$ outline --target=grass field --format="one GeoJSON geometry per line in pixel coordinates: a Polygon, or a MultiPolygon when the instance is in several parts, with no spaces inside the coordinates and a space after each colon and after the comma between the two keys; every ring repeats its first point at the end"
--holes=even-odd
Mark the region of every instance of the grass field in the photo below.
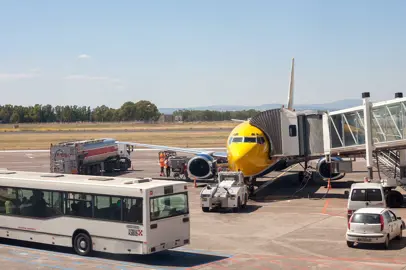
{"type": "Polygon", "coordinates": [[[223,129],[230,130],[238,124],[236,122],[228,121],[204,122],[182,123],[171,123],[155,124],[133,123],[126,122],[118,123],[117,122],[113,123],[91,123],[87,122],[83,123],[62,123],[22,124],[4,124],[0,125],[0,132],[45,132],[56,131],[60,132],[79,131],[130,131],[153,130],[188,130],[211,129],[217,129],[215,130],[223,129]]]}
{"type": "Polygon", "coordinates": [[[159,131],[141,132],[116,132],[112,133],[96,132],[69,132],[49,133],[45,132],[35,133],[16,133],[8,132],[0,133],[0,150],[12,150],[35,149],[49,149],[51,143],[55,143],[63,141],[79,140],[95,138],[113,138],[117,140],[153,144],[182,147],[225,147],[227,138],[230,132],[229,130],[197,131],[186,131],[166,132],[159,131]]]}

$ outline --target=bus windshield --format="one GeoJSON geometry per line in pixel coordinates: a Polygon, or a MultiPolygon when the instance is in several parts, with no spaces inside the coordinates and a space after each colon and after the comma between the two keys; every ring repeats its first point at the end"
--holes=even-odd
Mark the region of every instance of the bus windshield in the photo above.
{"type": "Polygon", "coordinates": [[[188,204],[188,197],[187,193],[180,193],[176,194],[166,195],[160,197],[150,198],[150,219],[151,221],[182,215],[189,213],[188,204]]]}

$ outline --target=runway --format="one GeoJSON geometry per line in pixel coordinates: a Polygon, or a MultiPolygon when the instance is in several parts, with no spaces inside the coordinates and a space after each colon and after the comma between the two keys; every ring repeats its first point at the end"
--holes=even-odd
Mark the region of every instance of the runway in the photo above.
{"type": "MultiPolygon", "coordinates": [[[[98,254],[94,257],[88,258],[76,256],[70,249],[57,249],[46,246],[2,241],[0,245],[0,262],[8,269],[142,269],[277,269],[402,269],[406,267],[406,260],[403,255],[406,244],[406,238],[393,242],[389,250],[381,250],[375,247],[359,247],[351,249],[346,246],[344,237],[347,225],[345,216],[347,200],[341,196],[347,187],[342,188],[344,181],[336,184],[325,199],[318,199],[315,195],[326,193],[325,187],[310,187],[312,197],[277,199],[280,194],[293,194],[297,188],[294,184],[294,175],[290,174],[270,185],[267,191],[271,195],[264,201],[249,201],[247,208],[240,213],[233,213],[228,211],[203,213],[200,208],[199,193],[202,187],[194,188],[192,183],[188,183],[190,200],[191,228],[191,244],[183,248],[149,256],[113,256],[105,254],[98,254]]],[[[45,152],[20,153],[0,153],[0,168],[7,168],[11,170],[24,170],[49,172],[49,154],[45,152]]],[[[158,151],[135,151],[133,157],[134,170],[122,176],[125,177],[139,176],[144,177],[159,177],[158,151]]],[[[400,216],[406,217],[406,209],[394,209],[400,216]]],[[[359,175],[349,175],[346,180],[361,180],[359,175]]]]}

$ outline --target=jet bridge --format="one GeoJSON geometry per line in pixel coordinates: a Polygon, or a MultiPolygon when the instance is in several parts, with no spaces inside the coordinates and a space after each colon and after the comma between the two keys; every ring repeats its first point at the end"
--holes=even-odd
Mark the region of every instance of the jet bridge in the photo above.
{"type": "Polygon", "coordinates": [[[372,169],[373,157],[378,152],[406,149],[406,98],[400,93],[395,93],[395,99],[373,103],[369,99],[369,92],[362,93],[363,101],[363,105],[338,111],[328,112],[323,115],[323,129],[324,149],[325,155],[330,156],[336,155],[345,156],[353,156],[358,154],[366,157],[367,162],[367,166],[370,171],[370,178],[372,178],[372,169]]]}
{"type": "Polygon", "coordinates": [[[403,98],[401,93],[396,93],[396,99],[373,103],[369,102],[369,96],[364,98],[364,105],[342,110],[325,113],[323,116],[323,123],[324,145],[325,154],[354,154],[357,152],[364,153],[369,144],[374,150],[406,149],[406,98],[403,98]]]}

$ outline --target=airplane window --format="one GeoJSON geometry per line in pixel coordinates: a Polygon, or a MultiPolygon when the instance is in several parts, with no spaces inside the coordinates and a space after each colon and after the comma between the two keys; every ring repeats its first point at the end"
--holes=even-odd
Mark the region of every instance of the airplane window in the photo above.
{"type": "Polygon", "coordinates": [[[242,142],[243,140],[243,138],[241,137],[234,137],[232,141],[232,142],[236,143],[234,142],[242,142]]]}
{"type": "Polygon", "coordinates": [[[244,140],[244,142],[252,143],[256,143],[256,137],[245,137],[244,140]]]}
{"type": "Polygon", "coordinates": [[[233,137],[230,137],[229,142],[228,140],[228,144],[232,144],[231,143],[233,139],[233,137]]]}
{"type": "Polygon", "coordinates": [[[265,141],[264,137],[258,137],[258,144],[264,144],[265,142],[265,141]]]}

